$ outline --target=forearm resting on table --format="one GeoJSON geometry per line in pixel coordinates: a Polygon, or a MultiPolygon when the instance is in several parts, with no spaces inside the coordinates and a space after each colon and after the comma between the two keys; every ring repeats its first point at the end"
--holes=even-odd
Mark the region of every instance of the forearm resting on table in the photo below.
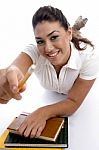
{"type": "Polygon", "coordinates": [[[40,108],[42,112],[43,110],[45,114],[47,119],[52,118],[50,117],[61,116],[69,116],[75,112],[78,108],[79,107],[75,101],[69,99],[65,99],[67,100],[64,100],[60,102],[53,104],[45,106],[40,108]]]}
{"type": "Polygon", "coordinates": [[[73,86],[69,92],[68,95],[67,99],[64,100],[60,102],[50,105],[44,107],[45,111],[45,113],[48,118],[56,116],[68,116],[74,113],[80,106],[84,100],[86,96],[90,90],[95,80],[96,79],[91,80],[87,81],[89,80],[85,80],[78,78],[73,86]]]}

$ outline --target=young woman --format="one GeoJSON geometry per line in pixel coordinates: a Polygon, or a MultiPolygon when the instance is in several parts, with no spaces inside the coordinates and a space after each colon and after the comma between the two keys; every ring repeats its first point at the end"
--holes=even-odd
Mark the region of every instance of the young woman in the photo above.
{"type": "Polygon", "coordinates": [[[0,81],[0,98],[1,103],[6,103],[12,98],[17,99],[21,99],[21,92],[25,90],[25,85],[21,91],[18,90],[18,85],[19,81],[23,78],[28,69],[32,64],[36,64],[35,73],[43,86],[47,89],[61,93],[65,94],[66,98],[60,102],[50,105],[42,107],[38,109],[34,112],[29,115],[19,129],[20,134],[24,134],[25,137],[30,136],[32,137],[40,135],[46,124],[46,120],[52,117],[57,116],[68,116],[74,113],[79,107],[84,100],[86,96],[91,88],[97,76],[98,60],[94,52],[94,46],[87,38],[83,38],[79,32],[80,28],[84,26],[86,19],[84,20],[80,17],[72,28],[70,26],[67,20],[63,14],[61,10],[50,6],[43,6],[45,7],[40,7],[34,15],[32,21],[34,31],[35,39],[37,43],[37,47],[32,44],[27,46],[25,49],[7,69],[1,70],[0,75],[1,80],[0,81]]]}

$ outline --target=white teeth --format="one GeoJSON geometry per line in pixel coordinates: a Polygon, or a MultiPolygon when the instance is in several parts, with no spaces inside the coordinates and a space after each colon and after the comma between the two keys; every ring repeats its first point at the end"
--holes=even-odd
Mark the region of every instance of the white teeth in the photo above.
{"type": "Polygon", "coordinates": [[[56,52],[52,54],[49,54],[50,57],[53,57],[57,55],[59,53],[57,52],[56,52]]]}

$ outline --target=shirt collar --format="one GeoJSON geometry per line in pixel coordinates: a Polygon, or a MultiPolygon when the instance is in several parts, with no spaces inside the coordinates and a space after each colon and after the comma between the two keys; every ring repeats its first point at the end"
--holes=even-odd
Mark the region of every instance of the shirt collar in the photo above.
{"type": "Polygon", "coordinates": [[[72,69],[78,69],[79,67],[80,65],[81,67],[81,61],[79,51],[74,47],[72,43],[71,44],[71,54],[70,58],[68,62],[65,66],[72,69]]]}

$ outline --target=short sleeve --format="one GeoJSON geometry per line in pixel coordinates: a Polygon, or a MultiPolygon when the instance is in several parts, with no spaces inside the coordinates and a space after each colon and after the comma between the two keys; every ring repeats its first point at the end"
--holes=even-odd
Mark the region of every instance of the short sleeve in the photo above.
{"type": "Polygon", "coordinates": [[[23,52],[29,55],[31,58],[34,64],[35,63],[36,64],[39,57],[39,53],[37,47],[35,45],[31,44],[27,45],[29,46],[26,46],[22,52],[23,52]]]}
{"type": "Polygon", "coordinates": [[[82,66],[80,72],[80,76],[79,77],[86,80],[91,80],[96,78],[99,72],[99,68],[98,70],[99,66],[99,55],[93,50],[91,51],[88,53],[87,53],[85,58],[82,64],[82,66]]]}

